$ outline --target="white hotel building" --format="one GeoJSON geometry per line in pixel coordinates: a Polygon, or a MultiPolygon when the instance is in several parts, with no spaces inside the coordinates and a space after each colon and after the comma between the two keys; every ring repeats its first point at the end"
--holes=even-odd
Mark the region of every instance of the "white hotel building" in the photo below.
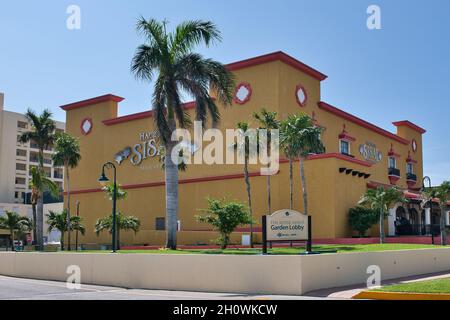
{"type": "MultiPolygon", "coordinates": [[[[11,209],[5,208],[3,204],[23,204],[25,199],[26,194],[30,192],[29,184],[30,176],[30,169],[38,164],[38,150],[36,144],[32,141],[25,144],[19,143],[18,139],[22,133],[31,130],[31,126],[24,114],[4,110],[4,94],[0,92],[0,211],[11,209]]],[[[54,151],[50,146],[44,153],[44,164],[47,177],[56,182],[63,190],[64,174],[63,168],[53,167],[51,157],[54,151]]],[[[61,122],[56,122],[57,131],[65,131],[65,124],[61,122]]]]}

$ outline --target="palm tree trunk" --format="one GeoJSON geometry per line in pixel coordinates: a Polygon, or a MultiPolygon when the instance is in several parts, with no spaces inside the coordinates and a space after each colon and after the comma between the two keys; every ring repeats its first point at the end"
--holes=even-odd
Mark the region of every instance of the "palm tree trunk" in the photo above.
{"type": "Polygon", "coordinates": [[[67,250],[70,251],[71,251],[71,237],[70,212],[70,183],[69,168],[67,164],[65,166],[66,180],[67,200],[67,215],[66,220],[68,237],[67,238],[67,250]]]}
{"type": "Polygon", "coordinates": [[[304,161],[303,157],[300,157],[300,173],[302,185],[303,202],[304,210],[304,214],[307,215],[308,215],[308,203],[307,194],[306,179],[304,169],[304,161]]]}
{"type": "Polygon", "coordinates": [[[12,251],[15,251],[14,240],[14,229],[12,228],[10,228],[10,233],[11,247],[12,251]]]}
{"type": "Polygon", "coordinates": [[[34,244],[35,245],[37,240],[36,223],[36,216],[37,218],[36,209],[36,203],[33,203],[32,205],[33,223],[33,240],[32,244],[34,244]]]}
{"type": "Polygon", "coordinates": [[[61,235],[60,235],[61,251],[64,251],[64,234],[66,234],[62,231],[60,231],[61,235]]]}
{"type": "Polygon", "coordinates": [[[36,242],[38,251],[43,251],[44,249],[43,228],[43,206],[44,208],[43,199],[43,192],[39,190],[39,196],[37,204],[37,208],[36,227],[36,231],[37,237],[36,242]]]}
{"type": "Polygon", "coordinates": [[[120,227],[121,226],[117,225],[117,229],[116,234],[117,235],[116,240],[117,241],[116,246],[117,250],[120,250],[120,227]]]}
{"type": "Polygon", "coordinates": [[[445,215],[447,214],[446,210],[446,206],[441,206],[440,228],[440,230],[441,245],[446,247],[447,243],[447,237],[446,226],[446,222],[445,215]]]}
{"type": "MultiPolygon", "coordinates": [[[[268,214],[271,214],[272,210],[271,212],[271,177],[269,174],[267,177],[267,187],[268,203],[268,214]]],[[[268,165],[268,168],[270,168],[270,165],[268,165]]]]}
{"type": "MultiPolygon", "coordinates": [[[[170,141],[166,145],[165,168],[166,196],[166,248],[173,250],[177,250],[177,240],[178,200],[178,167],[172,160],[171,154],[175,144],[170,141]]],[[[175,129],[175,120],[170,125],[171,128],[175,129]]]]}
{"type": "MultiPolygon", "coordinates": [[[[39,190],[39,195],[37,205],[36,229],[37,237],[37,241],[38,251],[42,251],[44,250],[43,227],[43,206],[44,208],[43,199],[43,190],[39,190]]],[[[40,146],[38,156],[39,166],[38,164],[38,169],[42,175],[45,175],[44,168],[43,159],[44,155],[43,146],[40,146]]]]}
{"type": "Polygon", "coordinates": [[[293,162],[292,158],[289,158],[289,170],[290,188],[290,208],[292,211],[293,207],[293,162]]]}
{"type": "Polygon", "coordinates": [[[385,235],[384,220],[384,216],[385,216],[383,211],[381,209],[379,218],[380,234],[380,244],[384,244],[385,240],[385,235]]]}
{"type": "Polygon", "coordinates": [[[252,210],[251,191],[251,187],[249,179],[248,164],[248,156],[245,156],[244,170],[244,174],[248,199],[249,210],[251,219],[250,226],[250,245],[252,249],[254,247],[253,242],[253,214],[252,210]]]}

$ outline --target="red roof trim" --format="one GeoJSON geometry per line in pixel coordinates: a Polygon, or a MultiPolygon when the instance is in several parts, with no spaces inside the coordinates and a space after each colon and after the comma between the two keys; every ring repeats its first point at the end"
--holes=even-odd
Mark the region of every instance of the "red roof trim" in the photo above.
{"type": "Polygon", "coordinates": [[[393,122],[393,126],[394,125],[398,127],[401,126],[405,126],[410,128],[411,129],[420,133],[421,134],[427,133],[426,132],[426,130],[418,126],[407,120],[403,120],[405,121],[401,121],[393,122]]]}
{"type": "Polygon", "coordinates": [[[405,145],[409,145],[409,141],[398,136],[390,132],[357,117],[348,113],[329,104],[324,102],[319,102],[318,105],[321,109],[331,113],[354,123],[379,134],[401,143],[405,145]]]}
{"type": "MultiPolygon", "coordinates": [[[[152,110],[129,115],[124,116],[106,120],[103,121],[104,124],[108,126],[122,123],[130,121],[142,119],[149,118],[153,117],[153,113],[155,113],[152,110]]],[[[194,107],[196,106],[195,102],[189,102],[182,105],[185,110],[196,108],[194,107]]]]}
{"type": "Polygon", "coordinates": [[[106,94],[108,95],[105,95],[89,99],[69,104],[61,106],[59,107],[62,109],[66,111],[68,111],[100,103],[110,101],[116,102],[118,103],[124,100],[124,98],[114,95],[110,94],[106,94]]]}
{"type": "Polygon", "coordinates": [[[231,71],[234,71],[258,65],[275,61],[280,61],[307,74],[316,79],[320,81],[326,80],[327,76],[305,64],[281,51],[271,53],[264,55],[240,61],[229,64],[225,66],[231,71]]]}
{"type": "MultiPolygon", "coordinates": [[[[214,176],[195,178],[179,180],[179,184],[186,184],[206,182],[215,181],[221,181],[226,180],[239,179],[244,178],[244,174],[234,174],[230,175],[214,176]]],[[[123,189],[128,190],[146,188],[165,186],[165,181],[158,181],[160,182],[155,182],[139,184],[134,184],[126,185],[122,186],[123,189]]],[[[95,193],[102,192],[102,188],[95,188],[91,189],[88,189],[71,191],[71,194],[78,194],[95,193]]],[[[254,173],[249,173],[249,177],[258,177],[263,175],[259,172],[252,172],[254,173]]],[[[68,194],[65,191],[64,195],[68,194]]]]}

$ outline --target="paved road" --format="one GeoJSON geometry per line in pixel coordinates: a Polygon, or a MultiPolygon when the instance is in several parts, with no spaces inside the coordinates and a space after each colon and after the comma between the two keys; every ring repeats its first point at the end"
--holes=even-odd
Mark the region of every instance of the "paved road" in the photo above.
{"type": "Polygon", "coordinates": [[[217,293],[184,292],[172,291],[150,290],[132,290],[121,288],[86,285],[82,285],[81,290],[71,290],[66,287],[66,283],[60,282],[25,279],[12,278],[0,276],[0,300],[269,300],[290,299],[306,300],[315,299],[327,299],[326,297],[318,298],[314,297],[292,296],[252,295],[217,293]]]}

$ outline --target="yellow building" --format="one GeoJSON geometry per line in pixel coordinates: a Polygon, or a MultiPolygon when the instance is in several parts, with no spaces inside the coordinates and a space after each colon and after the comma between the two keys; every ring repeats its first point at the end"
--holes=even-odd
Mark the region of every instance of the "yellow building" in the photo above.
{"type": "MultiPolygon", "coordinates": [[[[348,113],[321,100],[321,82],[327,78],[324,74],[281,52],[266,55],[230,64],[227,67],[235,73],[237,81],[235,101],[231,107],[220,107],[221,116],[220,129],[235,128],[238,121],[247,121],[257,127],[251,115],[263,107],[278,112],[279,119],[285,119],[288,115],[302,112],[311,116],[318,126],[325,128],[322,137],[327,153],[312,156],[306,161],[305,166],[309,200],[309,211],[313,218],[313,238],[318,239],[328,239],[351,237],[353,233],[348,224],[348,209],[355,206],[366,189],[381,185],[396,185],[405,190],[406,197],[417,198],[423,175],[422,138],[425,130],[408,121],[393,122],[398,132],[392,133],[348,113]]],[[[141,231],[135,235],[131,233],[121,234],[121,242],[130,245],[162,245],[165,240],[164,226],[165,202],[164,174],[158,159],[150,149],[145,157],[127,156],[131,148],[152,148],[155,125],[150,111],[118,117],[118,105],[124,99],[111,94],[62,106],[67,113],[66,126],[67,132],[80,139],[82,158],[79,166],[71,172],[72,212],[75,212],[75,202],[80,201],[80,213],[87,228],[86,236],[82,238],[82,243],[110,243],[110,235],[106,233],[97,237],[93,231],[95,220],[111,213],[111,203],[102,191],[98,181],[102,165],[107,161],[118,161],[118,181],[128,192],[128,199],[118,202],[118,209],[128,215],[137,216],[141,221],[141,231]]],[[[179,196],[179,213],[180,229],[178,237],[179,244],[207,244],[218,235],[210,230],[210,226],[197,223],[194,218],[199,209],[206,208],[206,197],[226,197],[246,202],[246,194],[242,165],[203,165],[189,165],[187,171],[180,173],[179,196]]],[[[423,232],[425,225],[433,223],[429,209],[423,212],[414,201],[404,207],[394,209],[386,224],[386,228],[390,235],[395,235],[396,212],[423,232]]],[[[289,170],[287,161],[281,159],[279,172],[272,179],[272,211],[289,208],[289,170]]],[[[266,177],[260,175],[259,166],[252,166],[250,170],[254,211],[257,221],[261,221],[261,216],[267,214],[266,177]]],[[[302,213],[301,189],[297,162],[294,168],[294,208],[302,213]]],[[[185,103],[185,110],[193,115],[195,103],[185,103]]],[[[240,232],[233,235],[234,242],[240,241],[240,232]]],[[[374,227],[370,235],[377,235],[374,227]]]]}

